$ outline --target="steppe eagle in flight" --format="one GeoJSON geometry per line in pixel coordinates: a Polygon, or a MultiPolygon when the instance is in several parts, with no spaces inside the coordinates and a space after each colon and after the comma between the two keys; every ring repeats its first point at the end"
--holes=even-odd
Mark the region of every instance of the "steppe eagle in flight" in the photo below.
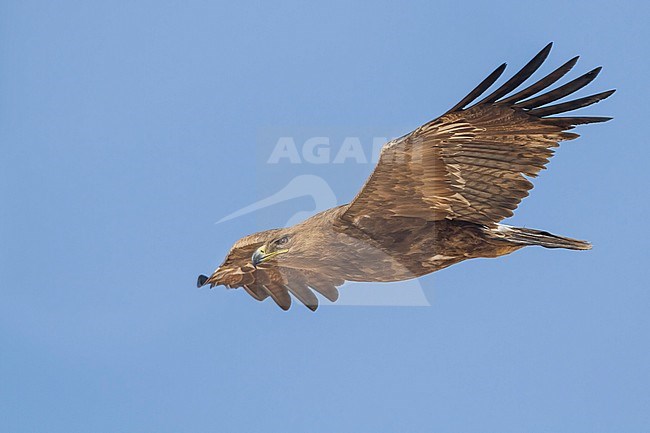
{"type": "Polygon", "coordinates": [[[503,72],[507,64],[502,64],[465,97],[442,116],[383,146],[377,166],[351,203],[327,210],[291,227],[269,230],[246,236],[235,243],[222,264],[210,276],[200,275],[197,286],[223,285],[229,288],[242,288],[258,301],[269,297],[284,310],[290,309],[292,295],[313,311],[319,306],[316,291],[332,302],[338,298],[338,287],[346,281],[375,282],[399,281],[419,277],[470,258],[502,256],[529,245],[580,250],[592,248],[588,242],[555,235],[540,230],[512,227],[499,222],[513,215],[513,211],[533,186],[528,178],[536,176],[546,165],[560,141],[575,139],[579,135],[568,131],[578,125],[608,121],[608,117],[553,116],[596,103],[614,94],[611,90],[564,102],[552,104],[589,84],[600,73],[600,67],[550,91],[542,92],[563,77],[578,61],[575,57],[524,89],[512,93],[539,68],[549,54],[552,44],[548,44],[516,74],[488,95],[481,97],[503,72]]]}

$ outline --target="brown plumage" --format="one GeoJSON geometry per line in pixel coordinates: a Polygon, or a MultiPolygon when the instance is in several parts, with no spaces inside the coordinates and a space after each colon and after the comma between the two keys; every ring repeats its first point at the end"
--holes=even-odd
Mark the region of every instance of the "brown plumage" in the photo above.
{"type": "Polygon", "coordinates": [[[539,94],[564,76],[575,64],[578,58],[573,58],[546,76],[520,91],[511,93],[539,68],[550,52],[549,44],[515,75],[494,91],[476,102],[505,70],[505,64],[500,66],[447,113],[404,136],[384,145],[376,168],[352,202],[320,213],[292,227],[265,231],[245,237],[234,245],[223,263],[210,277],[200,275],[197,285],[224,285],[230,288],[242,288],[258,301],[270,297],[284,310],[290,308],[292,295],[312,310],[318,306],[317,292],[333,302],[339,297],[337,287],[348,281],[397,281],[418,277],[470,258],[502,256],[528,245],[539,245],[549,248],[590,249],[589,243],[536,230],[506,226],[499,221],[510,216],[533,185],[526,177],[534,177],[544,168],[560,141],[575,139],[579,135],[568,131],[577,125],[608,121],[608,117],[549,117],[593,104],[610,96],[613,90],[561,103],[551,104],[589,84],[601,70],[597,68],[551,91],[539,94]]]}

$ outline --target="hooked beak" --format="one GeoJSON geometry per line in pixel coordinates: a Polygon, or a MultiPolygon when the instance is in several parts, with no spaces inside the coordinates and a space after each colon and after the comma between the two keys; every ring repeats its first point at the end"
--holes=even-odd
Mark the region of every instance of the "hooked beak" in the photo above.
{"type": "Polygon", "coordinates": [[[288,249],[284,249],[278,250],[268,253],[266,253],[265,246],[261,246],[254,252],[251,258],[253,266],[256,267],[260,264],[265,262],[278,255],[288,252],[288,249]]]}

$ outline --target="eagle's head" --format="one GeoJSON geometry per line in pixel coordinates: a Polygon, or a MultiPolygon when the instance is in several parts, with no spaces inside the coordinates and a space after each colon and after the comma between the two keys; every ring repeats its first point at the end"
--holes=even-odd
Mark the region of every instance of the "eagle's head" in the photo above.
{"type": "Polygon", "coordinates": [[[272,229],[245,236],[234,243],[223,262],[209,277],[202,275],[198,276],[197,286],[201,287],[208,284],[212,287],[219,285],[224,285],[232,288],[241,286],[247,282],[245,275],[253,273],[258,267],[269,267],[274,258],[277,260],[278,256],[289,252],[289,244],[293,237],[286,229],[272,229]]]}
{"type": "Polygon", "coordinates": [[[310,245],[300,235],[299,229],[295,226],[289,228],[268,230],[247,236],[239,240],[234,244],[223,262],[210,276],[200,275],[197,281],[197,287],[223,285],[229,288],[243,288],[256,299],[262,300],[269,296],[285,310],[290,304],[289,291],[311,309],[316,309],[318,301],[308,287],[319,292],[332,301],[338,297],[336,286],[343,282],[340,278],[324,275],[304,264],[313,261],[310,245]]]}
{"type": "Polygon", "coordinates": [[[251,261],[254,267],[260,265],[289,252],[294,239],[293,235],[289,233],[286,234],[282,231],[276,234],[254,251],[251,257],[251,261]]]}

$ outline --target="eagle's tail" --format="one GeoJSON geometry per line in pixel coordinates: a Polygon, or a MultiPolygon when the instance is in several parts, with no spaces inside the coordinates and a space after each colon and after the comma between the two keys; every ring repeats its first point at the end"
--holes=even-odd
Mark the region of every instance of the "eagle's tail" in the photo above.
{"type": "Polygon", "coordinates": [[[498,228],[492,231],[493,233],[505,240],[518,244],[527,245],[538,245],[547,248],[561,248],[577,250],[588,250],[592,247],[589,242],[556,235],[544,231],[532,229],[515,227],[499,224],[498,228]]]}

